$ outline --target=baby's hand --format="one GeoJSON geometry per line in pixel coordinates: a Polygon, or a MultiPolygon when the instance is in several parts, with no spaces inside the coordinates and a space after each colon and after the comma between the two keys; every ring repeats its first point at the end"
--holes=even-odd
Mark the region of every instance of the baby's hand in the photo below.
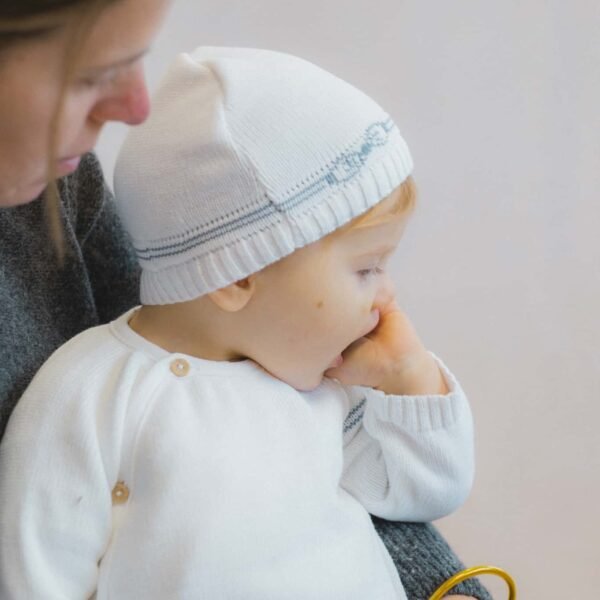
{"type": "Polygon", "coordinates": [[[380,318],[377,327],[367,335],[351,344],[343,353],[343,362],[341,366],[327,370],[325,374],[338,380],[344,385],[361,385],[376,388],[388,394],[405,395],[447,394],[448,388],[436,362],[424,346],[408,318],[398,306],[394,298],[388,304],[379,308],[380,318]]]}

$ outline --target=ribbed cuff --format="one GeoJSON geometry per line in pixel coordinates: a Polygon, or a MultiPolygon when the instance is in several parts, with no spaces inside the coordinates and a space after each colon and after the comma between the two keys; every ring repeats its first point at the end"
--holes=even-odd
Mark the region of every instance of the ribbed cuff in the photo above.
{"type": "Polygon", "coordinates": [[[392,422],[407,431],[418,433],[448,428],[452,427],[464,414],[468,407],[466,397],[455,377],[438,357],[431,353],[441,370],[449,390],[448,394],[416,395],[388,395],[381,391],[366,387],[360,388],[367,399],[367,408],[365,412],[365,418],[373,425],[373,421],[392,422]]]}

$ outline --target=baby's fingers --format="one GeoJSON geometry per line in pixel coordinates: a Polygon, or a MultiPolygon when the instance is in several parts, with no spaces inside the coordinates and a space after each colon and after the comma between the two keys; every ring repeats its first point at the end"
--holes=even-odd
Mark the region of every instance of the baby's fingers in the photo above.
{"type": "Polygon", "coordinates": [[[337,367],[329,369],[325,372],[326,376],[337,380],[344,385],[361,385],[375,387],[377,383],[376,365],[377,361],[377,345],[373,340],[363,337],[351,344],[342,354],[343,360],[342,364],[337,367]]]}

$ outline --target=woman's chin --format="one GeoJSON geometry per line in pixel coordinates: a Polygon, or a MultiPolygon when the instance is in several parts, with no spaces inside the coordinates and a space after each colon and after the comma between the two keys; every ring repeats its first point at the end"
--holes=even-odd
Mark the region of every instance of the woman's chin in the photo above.
{"type": "Polygon", "coordinates": [[[25,187],[14,188],[9,190],[0,190],[0,208],[8,208],[15,207],[27,204],[39,198],[47,186],[45,181],[41,183],[35,183],[25,187]]]}

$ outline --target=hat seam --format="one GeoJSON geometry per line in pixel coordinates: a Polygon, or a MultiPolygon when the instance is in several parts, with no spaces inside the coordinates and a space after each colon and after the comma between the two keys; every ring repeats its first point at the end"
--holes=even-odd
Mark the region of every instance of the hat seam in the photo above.
{"type": "Polygon", "coordinates": [[[223,102],[223,108],[221,112],[222,120],[225,126],[226,132],[233,149],[242,166],[247,172],[255,183],[260,193],[257,197],[258,200],[262,197],[266,198],[270,205],[274,207],[277,212],[281,212],[276,203],[271,197],[269,188],[261,178],[259,170],[252,159],[243,146],[238,143],[233,134],[227,116],[227,109],[230,110],[231,108],[227,101],[227,97],[224,90],[223,84],[221,79],[211,65],[207,60],[206,67],[213,75],[219,86],[223,102]]]}

